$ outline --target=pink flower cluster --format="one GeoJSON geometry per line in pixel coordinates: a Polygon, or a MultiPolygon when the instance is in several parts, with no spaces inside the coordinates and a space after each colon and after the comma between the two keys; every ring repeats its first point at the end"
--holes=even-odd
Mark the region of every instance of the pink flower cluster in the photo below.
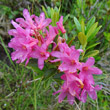
{"type": "Polygon", "coordinates": [[[64,84],[60,87],[62,88],[53,94],[60,93],[59,98],[59,104],[67,95],[67,97],[69,104],[73,104],[74,103],[74,99],[76,98],[84,103],[85,103],[87,98],[87,94],[93,99],[95,100],[97,97],[96,91],[101,89],[102,88],[97,85],[95,87],[95,83],[93,77],[92,73],[93,74],[98,74],[96,75],[102,74],[102,71],[96,67],[93,66],[95,62],[94,58],[92,57],[89,58],[86,62],[87,63],[79,62],[80,51],[81,52],[83,51],[80,49],[76,50],[74,46],[70,47],[64,42],[65,43],[59,43],[59,51],[54,51],[50,54],[53,56],[57,58],[59,58],[52,61],[51,62],[61,61],[61,63],[58,68],[61,71],[65,73],[65,74],[61,76],[61,80],[62,79],[64,80],[64,84]]]}
{"type": "Polygon", "coordinates": [[[17,63],[21,63],[25,61],[26,59],[26,66],[28,63],[30,58],[33,58],[38,59],[38,68],[42,70],[44,66],[44,61],[48,59],[51,55],[51,57],[55,57],[58,59],[50,60],[52,63],[60,61],[61,63],[58,67],[59,70],[64,73],[61,77],[61,79],[65,81],[61,87],[62,88],[53,94],[60,93],[59,98],[59,104],[67,95],[67,98],[70,104],[73,104],[75,98],[83,102],[86,102],[87,97],[87,93],[94,101],[97,98],[96,91],[101,89],[102,88],[97,85],[95,87],[95,83],[92,74],[102,74],[102,71],[96,67],[93,66],[95,62],[94,58],[90,58],[85,62],[87,63],[79,62],[80,53],[84,51],[82,49],[78,49],[76,50],[74,46],[69,47],[66,43],[64,39],[59,36],[59,29],[62,33],[62,34],[66,33],[66,31],[63,26],[63,16],[61,16],[60,20],[56,23],[56,27],[54,27],[50,25],[51,21],[51,19],[47,18],[46,20],[45,17],[44,13],[41,13],[39,17],[34,15],[30,15],[27,9],[24,9],[23,14],[24,18],[17,18],[15,23],[12,19],[11,23],[16,28],[14,29],[9,30],[9,35],[15,36],[11,40],[9,44],[9,47],[14,49],[15,51],[11,53],[12,60],[17,60],[17,63]],[[51,50],[51,52],[49,52],[49,45],[53,43],[53,47],[51,50]],[[58,40],[57,44],[53,41],[58,34],[58,40]]]}
{"type": "Polygon", "coordinates": [[[61,30],[62,33],[65,33],[65,31],[62,24],[63,20],[63,17],[60,18],[59,22],[57,22],[57,26],[55,27],[51,27],[53,26],[49,25],[51,23],[51,19],[47,18],[46,20],[45,18],[45,14],[43,13],[41,13],[39,17],[34,15],[30,15],[27,9],[24,9],[23,14],[23,15],[25,19],[21,18],[17,18],[16,21],[16,22],[12,20],[11,22],[15,29],[13,29],[9,30],[9,35],[15,36],[12,38],[9,44],[9,47],[14,49],[16,51],[11,54],[12,60],[17,60],[17,63],[21,63],[25,61],[26,59],[26,66],[28,63],[30,58],[34,58],[38,59],[38,67],[41,69],[43,69],[44,65],[44,61],[47,60],[50,55],[50,53],[48,51],[48,47],[53,41],[55,37],[58,33],[58,30],[61,30]],[[49,30],[45,27],[49,26],[49,30]]]}

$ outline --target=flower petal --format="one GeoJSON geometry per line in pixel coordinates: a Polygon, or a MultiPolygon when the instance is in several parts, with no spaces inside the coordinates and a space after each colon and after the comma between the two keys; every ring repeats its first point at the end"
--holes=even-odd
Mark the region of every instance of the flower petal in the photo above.
{"type": "Polygon", "coordinates": [[[65,93],[67,92],[62,92],[59,96],[58,102],[61,103],[63,101],[67,94],[65,93]]]}
{"type": "Polygon", "coordinates": [[[87,93],[85,89],[83,89],[81,93],[81,100],[84,104],[86,102],[87,98],[87,93]]]}
{"type": "Polygon", "coordinates": [[[91,91],[88,91],[89,96],[94,100],[98,99],[97,98],[97,95],[95,90],[91,91]]]}
{"type": "Polygon", "coordinates": [[[102,72],[99,68],[95,67],[93,67],[89,69],[92,73],[93,74],[102,74],[102,72]]]}
{"type": "Polygon", "coordinates": [[[38,65],[39,69],[41,69],[42,70],[44,66],[44,59],[40,58],[38,60],[38,65]]]}
{"type": "Polygon", "coordinates": [[[93,57],[91,57],[89,58],[88,59],[86,62],[86,65],[89,66],[93,66],[95,62],[95,59],[93,57]]]}
{"type": "Polygon", "coordinates": [[[69,94],[68,93],[67,98],[69,103],[71,106],[74,102],[74,96],[73,96],[69,94]]]}

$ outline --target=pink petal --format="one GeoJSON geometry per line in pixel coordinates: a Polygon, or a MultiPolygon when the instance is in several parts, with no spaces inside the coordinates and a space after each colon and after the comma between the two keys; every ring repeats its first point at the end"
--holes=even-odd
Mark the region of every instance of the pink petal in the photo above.
{"type": "Polygon", "coordinates": [[[63,26],[63,17],[62,15],[59,21],[59,22],[56,23],[58,27],[61,31],[62,33],[66,33],[66,31],[63,26]]]}
{"type": "Polygon", "coordinates": [[[28,25],[24,19],[22,18],[17,18],[16,21],[17,22],[21,25],[19,26],[25,27],[25,29],[28,25]]]}
{"type": "Polygon", "coordinates": [[[17,23],[12,20],[11,22],[14,27],[16,28],[20,27],[17,23]]]}
{"type": "Polygon", "coordinates": [[[93,74],[102,74],[102,72],[99,68],[95,67],[93,67],[89,69],[92,73],[93,74]]]}
{"type": "Polygon", "coordinates": [[[86,62],[86,65],[89,66],[93,66],[95,62],[95,59],[93,57],[91,57],[89,58],[88,59],[86,62]]]}
{"type": "Polygon", "coordinates": [[[84,104],[86,102],[87,98],[87,93],[85,89],[83,89],[81,93],[81,100],[84,104]]]}
{"type": "Polygon", "coordinates": [[[94,100],[98,99],[97,98],[97,95],[95,90],[91,91],[88,91],[89,96],[94,100]]]}
{"type": "Polygon", "coordinates": [[[62,91],[60,90],[59,90],[54,93],[52,94],[55,95],[60,92],[62,91]]]}
{"type": "Polygon", "coordinates": [[[26,9],[23,10],[23,15],[25,19],[30,19],[31,18],[28,10],[26,9]]]}
{"type": "Polygon", "coordinates": [[[68,93],[67,98],[69,103],[71,106],[74,102],[74,96],[73,96],[69,94],[68,93]]]}
{"type": "Polygon", "coordinates": [[[25,64],[26,67],[29,62],[29,59],[31,58],[27,58],[27,60],[25,64]]]}
{"type": "Polygon", "coordinates": [[[50,53],[52,57],[53,56],[59,58],[62,56],[62,53],[57,51],[54,51],[50,53]]]}
{"type": "Polygon", "coordinates": [[[59,99],[58,102],[61,103],[63,101],[67,94],[64,92],[63,92],[59,95],[59,99]]]}
{"type": "Polygon", "coordinates": [[[64,73],[61,77],[62,80],[67,80],[66,75],[64,73]]]}
{"type": "Polygon", "coordinates": [[[9,36],[10,35],[13,35],[14,37],[18,36],[18,34],[16,30],[17,29],[12,29],[8,31],[9,36]]]}
{"type": "Polygon", "coordinates": [[[54,28],[50,25],[49,28],[49,34],[47,34],[48,38],[46,42],[47,45],[51,44],[53,41],[56,35],[54,28]]]}
{"type": "Polygon", "coordinates": [[[97,85],[93,88],[96,88],[94,89],[98,91],[102,89],[102,86],[97,85]]]}
{"type": "Polygon", "coordinates": [[[40,58],[38,60],[38,65],[39,69],[41,69],[42,70],[44,66],[44,59],[40,58]]]}
{"type": "Polygon", "coordinates": [[[80,52],[85,52],[81,49],[76,49],[80,52]]]}

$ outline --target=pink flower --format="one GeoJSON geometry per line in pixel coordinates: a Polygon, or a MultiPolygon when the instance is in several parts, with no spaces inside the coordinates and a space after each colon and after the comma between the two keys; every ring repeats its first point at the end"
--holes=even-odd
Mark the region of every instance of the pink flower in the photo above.
{"type": "Polygon", "coordinates": [[[13,36],[16,37],[30,37],[30,29],[24,29],[18,24],[12,20],[11,22],[12,24],[16,29],[12,29],[8,31],[8,34],[13,36]]]}
{"type": "Polygon", "coordinates": [[[47,60],[50,55],[50,54],[51,53],[47,52],[46,48],[47,50],[47,46],[48,45],[44,44],[40,47],[41,46],[34,46],[33,52],[32,50],[30,57],[31,56],[33,58],[37,58],[38,60],[38,65],[39,69],[41,69],[42,70],[44,66],[44,61],[47,60]]]}
{"type": "Polygon", "coordinates": [[[97,75],[102,74],[102,71],[96,67],[93,67],[93,66],[95,62],[94,58],[92,57],[91,57],[85,62],[87,63],[82,63],[80,67],[80,69],[79,78],[83,81],[84,85],[84,87],[81,93],[81,98],[82,102],[84,102],[85,104],[87,97],[87,93],[88,93],[90,97],[94,100],[97,98],[96,90],[100,90],[101,89],[98,84],[95,88],[93,85],[95,84],[94,79],[92,75],[93,74],[99,74],[97,75]]]}
{"type": "Polygon", "coordinates": [[[60,43],[59,45],[60,53],[59,51],[55,51],[51,52],[51,55],[55,57],[56,57],[62,61],[61,65],[59,66],[59,70],[61,71],[65,71],[72,72],[70,73],[76,72],[79,67],[80,63],[79,62],[79,54],[80,56],[79,50],[76,50],[73,46],[71,47],[67,47],[69,46],[65,43],[60,43]]]}
{"type": "Polygon", "coordinates": [[[46,27],[51,23],[51,19],[49,18],[45,19],[45,14],[43,13],[41,13],[39,17],[38,17],[34,15],[31,15],[30,17],[29,11],[26,9],[23,10],[23,15],[25,19],[21,18],[17,18],[16,21],[17,22],[18,22],[20,26],[26,29],[27,28],[29,28],[33,30],[34,32],[35,30],[35,34],[38,30],[42,30],[46,28],[44,27],[46,27]]]}
{"type": "Polygon", "coordinates": [[[23,15],[25,19],[25,20],[22,18],[17,18],[16,21],[17,22],[19,23],[21,27],[25,28],[29,28],[34,29],[36,28],[35,24],[31,16],[30,15],[28,10],[26,9],[23,10],[23,15]]]}
{"type": "Polygon", "coordinates": [[[65,74],[61,76],[61,79],[65,80],[64,84],[60,87],[62,88],[53,94],[55,95],[55,94],[60,92],[61,94],[59,96],[59,103],[63,102],[61,101],[64,100],[65,97],[67,96],[67,97],[69,104],[73,104],[74,102],[75,97],[80,100],[80,96],[81,88],[83,88],[84,85],[80,79],[78,78],[77,73],[69,74],[71,73],[65,73],[65,74]]]}
{"type": "Polygon", "coordinates": [[[45,19],[45,14],[43,13],[41,13],[39,17],[35,16],[35,23],[37,27],[37,30],[41,30],[48,26],[51,22],[51,19],[49,18],[45,19]]]}
{"type": "Polygon", "coordinates": [[[61,16],[60,20],[55,24],[57,24],[59,31],[60,29],[62,33],[66,33],[66,31],[63,26],[63,16],[61,16]]]}
{"type": "Polygon", "coordinates": [[[87,93],[90,97],[91,98],[94,100],[98,99],[97,98],[96,90],[97,91],[101,89],[102,88],[98,85],[97,85],[94,87],[91,82],[91,81],[88,80],[90,79],[86,79],[82,82],[84,83],[84,87],[81,93],[81,100],[84,104],[85,103],[87,98],[87,93]]]}
{"type": "Polygon", "coordinates": [[[50,24],[49,29],[49,31],[46,31],[47,36],[45,38],[45,42],[47,45],[47,46],[52,43],[53,43],[54,38],[56,37],[56,32],[55,34],[54,26],[53,28],[50,24]]]}
{"type": "Polygon", "coordinates": [[[62,85],[62,86],[60,90],[59,90],[52,95],[54,95],[58,93],[60,93],[58,101],[60,103],[63,101],[66,96],[67,96],[67,99],[70,105],[71,103],[71,106],[74,102],[74,100],[75,96],[74,98],[75,92],[74,95],[71,95],[69,91],[69,89],[66,82],[62,85]]]}
{"type": "Polygon", "coordinates": [[[25,61],[27,59],[28,61],[30,57],[29,57],[32,51],[34,45],[36,45],[38,41],[36,41],[38,40],[30,37],[16,37],[12,39],[11,39],[10,43],[8,45],[9,47],[14,49],[15,51],[16,52],[12,52],[11,56],[13,61],[14,60],[17,60],[17,63],[21,63],[25,61]]]}
{"type": "Polygon", "coordinates": [[[91,57],[85,62],[87,63],[82,63],[80,66],[80,71],[79,75],[82,80],[84,80],[84,78],[89,78],[89,81],[90,79],[93,83],[94,85],[94,83],[93,79],[92,74],[98,74],[96,75],[102,74],[102,72],[99,68],[95,67],[93,67],[93,66],[95,62],[94,58],[92,57],[91,57]]]}

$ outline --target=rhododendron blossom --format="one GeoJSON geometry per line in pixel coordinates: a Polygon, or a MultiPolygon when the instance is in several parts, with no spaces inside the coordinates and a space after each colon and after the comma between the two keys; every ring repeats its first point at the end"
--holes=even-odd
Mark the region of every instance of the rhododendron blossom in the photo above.
{"type": "Polygon", "coordinates": [[[73,47],[74,46],[70,47],[65,43],[60,43],[59,46],[60,51],[55,51],[51,52],[51,55],[58,58],[62,61],[61,65],[59,67],[60,72],[61,71],[76,72],[80,65],[79,60],[80,52],[73,47]]]}
{"type": "Polygon", "coordinates": [[[63,17],[62,15],[57,23],[56,21],[56,26],[53,27],[50,23],[52,22],[50,18],[45,18],[45,14],[42,12],[39,17],[35,15],[30,15],[28,10],[24,8],[23,13],[23,17],[25,18],[17,18],[15,23],[14,19],[11,22],[15,29],[11,29],[8,33],[13,36],[8,45],[9,47],[14,49],[15,51],[11,53],[11,56],[12,60],[17,60],[17,63],[22,63],[26,61],[25,65],[27,65],[32,58],[37,59],[38,63],[38,68],[42,70],[46,63],[51,64],[52,68],[59,70],[58,73],[60,72],[64,72],[64,74],[60,77],[63,81],[63,83],[60,89],[54,93],[54,95],[58,93],[60,93],[58,101],[60,104],[64,99],[66,96],[69,103],[69,104],[73,104],[75,99],[76,98],[84,103],[85,103],[87,99],[87,95],[94,100],[98,97],[97,96],[96,91],[100,90],[101,86],[95,84],[94,77],[93,79],[93,74],[99,75],[103,72],[98,68],[94,66],[95,60],[93,57],[88,58],[86,62],[80,62],[80,56],[83,51],[82,49],[76,49],[74,45],[69,47],[67,43],[65,38],[61,37],[59,30],[64,34],[67,31],[64,29],[63,22],[63,17]],[[59,62],[57,66],[53,64],[57,62],[59,62]]]}
{"type": "Polygon", "coordinates": [[[63,22],[63,17],[62,15],[59,21],[59,22],[56,23],[58,27],[58,28],[62,33],[66,33],[66,30],[64,29],[63,22]]]}
{"type": "Polygon", "coordinates": [[[51,19],[45,19],[45,14],[43,13],[40,14],[40,17],[38,17],[34,15],[30,16],[30,15],[27,9],[24,9],[23,14],[23,15],[25,19],[21,18],[17,18],[15,23],[12,19],[12,21],[11,22],[16,29],[13,29],[9,30],[9,34],[15,37],[10,41],[9,46],[10,47],[16,50],[12,54],[12,60],[16,60],[18,59],[17,63],[21,63],[25,61],[27,58],[26,65],[28,64],[30,58],[34,58],[38,59],[38,67],[41,69],[43,69],[44,65],[44,61],[47,60],[47,59],[50,55],[48,51],[48,47],[53,41],[56,35],[54,28],[50,25],[51,19]],[[47,26],[49,26],[49,30],[46,29],[47,26]],[[39,32],[42,31],[42,34],[39,32]],[[19,24],[16,23],[17,21],[19,24]]]}

